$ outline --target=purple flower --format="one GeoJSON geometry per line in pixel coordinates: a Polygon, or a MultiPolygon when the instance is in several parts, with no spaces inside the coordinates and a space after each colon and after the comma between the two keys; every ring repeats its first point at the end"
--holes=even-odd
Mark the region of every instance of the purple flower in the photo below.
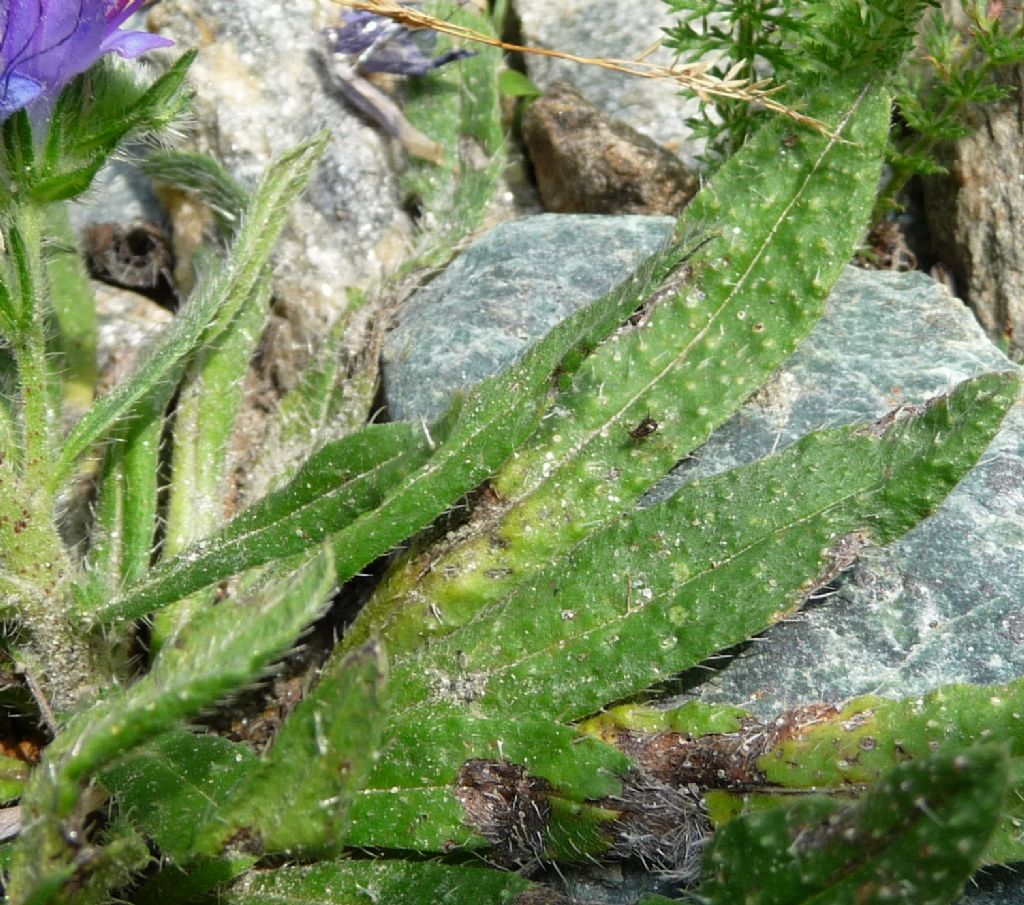
{"type": "Polygon", "coordinates": [[[120,26],[143,4],[144,0],[0,0],[0,121],[30,104],[50,105],[55,100],[63,87],[77,75],[87,70],[103,55],[114,52],[125,58],[132,58],[152,49],[174,44],[168,39],[138,31],[120,31],[120,26]]]}
{"type": "Polygon", "coordinates": [[[412,31],[385,17],[362,11],[351,11],[343,14],[344,23],[341,28],[324,29],[332,52],[351,58],[357,71],[361,73],[385,73],[406,76],[417,76],[456,60],[476,54],[466,50],[450,50],[436,57],[430,57],[427,53],[436,39],[435,32],[420,30],[412,31]]]}

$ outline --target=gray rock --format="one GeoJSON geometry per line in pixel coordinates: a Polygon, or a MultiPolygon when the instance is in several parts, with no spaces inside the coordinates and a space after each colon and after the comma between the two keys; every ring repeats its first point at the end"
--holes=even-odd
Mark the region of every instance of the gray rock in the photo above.
{"type": "Polygon", "coordinates": [[[72,227],[79,233],[89,224],[100,223],[128,224],[138,220],[150,221],[166,227],[168,221],[167,214],[157,198],[150,180],[132,162],[133,156],[144,154],[144,148],[128,148],[126,159],[113,159],[100,170],[86,195],[67,206],[72,227]]]}
{"type": "Polygon", "coordinates": [[[346,307],[346,287],[363,286],[402,257],[409,231],[390,157],[391,141],[347,105],[331,86],[320,65],[320,28],[338,22],[338,8],[309,0],[271,5],[259,0],[164,0],[149,16],[150,27],[179,42],[176,51],[197,46],[200,53],[190,75],[196,98],[190,143],[224,163],[246,188],[254,186],[272,158],[324,128],[331,130],[332,139],[304,196],[293,206],[274,260],[275,294],[279,309],[292,323],[295,345],[301,348],[323,332],[323,327],[346,307]]]}
{"type": "MultiPolygon", "coordinates": [[[[866,552],[842,582],[838,592],[790,622],[779,625],[698,691],[701,699],[739,704],[766,718],[794,705],[835,701],[867,692],[896,696],[920,693],[949,682],[991,683],[1024,675],[1024,618],[1020,613],[1024,574],[1024,407],[1017,405],[980,463],[934,515],[890,547],[866,552]]],[[[699,464],[657,489],[663,496],[682,480],[726,470],[784,447],[811,430],[879,417],[899,403],[919,403],[974,375],[1014,367],[985,337],[968,310],[925,275],[848,270],[835,288],[825,316],[810,337],[771,382],[698,451],[699,464]]]]}
{"type": "Polygon", "coordinates": [[[959,901],[960,905],[1024,905],[1024,882],[1020,874],[1020,865],[1007,867],[989,868],[975,876],[959,901]]]}
{"type": "Polygon", "coordinates": [[[115,287],[93,281],[97,321],[97,357],[98,393],[105,393],[122,381],[132,369],[150,339],[156,336],[172,319],[171,312],[146,297],[127,289],[115,287]]]}
{"type": "Polygon", "coordinates": [[[668,217],[576,215],[541,215],[501,224],[469,248],[434,281],[416,293],[398,315],[398,325],[384,341],[383,374],[390,415],[394,420],[432,419],[443,412],[453,394],[512,363],[533,342],[574,311],[613,288],[668,237],[675,221],[668,217]]]}
{"type": "MultiPolygon", "coordinates": [[[[522,26],[524,44],[565,51],[593,58],[636,59],[663,37],[662,29],[674,24],[675,20],[664,0],[517,0],[516,7],[522,26]]],[[[529,76],[543,89],[560,80],[568,80],[577,86],[586,99],[606,113],[623,121],[693,164],[703,145],[691,142],[685,120],[697,112],[697,100],[681,98],[675,84],[667,80],[643,79],[604,69],[551,58],[530,55],[526,59],[529,76]]],[[[667,65],[672,64],[672,53],[660,47],[647,61],[667,65]]]]}

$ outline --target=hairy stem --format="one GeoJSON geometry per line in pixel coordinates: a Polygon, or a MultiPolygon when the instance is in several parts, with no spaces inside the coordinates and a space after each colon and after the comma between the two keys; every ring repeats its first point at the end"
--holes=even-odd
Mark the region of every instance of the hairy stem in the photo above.
{"type": "Polygon", "coordinates": [[[14,264],[17,288],[16,328],[11,341],[19,377],[19,417],[20,448],[18,452],[21,473],[29,486],[43,486],[40,479],[47,469],[55,412],[50,392],[50,376],[47,361],[45,335],[45,281],[41,245],[40,212],[33,204],[12,205],[6,237],[14,264]]]}

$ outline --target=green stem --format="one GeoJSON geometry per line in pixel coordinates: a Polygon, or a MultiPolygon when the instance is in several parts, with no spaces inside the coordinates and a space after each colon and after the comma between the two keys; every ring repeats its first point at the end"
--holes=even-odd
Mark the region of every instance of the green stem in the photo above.
{"type": "Polygon", "coordinates": [[[97,376],[96,367],[97,322],[92,293],[83,262],[78,252],[76,238],[68,216],[67,206],[63,204],[49,204],[42,211],[46,237],[54,244],[45,259],[60,357],[64,411],[78,417],[92,404],[97,376]]]}
{"type": "Polygon", "coordinates": [[[11,217],[6,236],[14,264],[17,280],[17,322],[12,344],[18,372],[19,396],[19,449],[15,451],[19,461],[19,470],[28,488],[43,488],[50,461],[50,453],[56,416],[50,391],[51,376],[47,361],[44,293],[46,285],[41,246],[40,211],[30,202],[11,206],[11,217]]]}
{"type": "Polygon", "coordinates": [[[17,592],[8,603],[25,632],[26,641],[18,657],[31,672],[42,697],[41,708],[68,711],[109,684],[116,670],[110,645],[73,627],[66,618],[70,563],[57,528],[54,494],[46,486],[60,432],[60,401],[47,350],[47,328],[52,309],[43,251],[45,209],[28,202],[10,205],[4,226],[11,267],[12,333],[10,340],[17,373],[18,392],[14,410],[11,458],[3,467],[3,492],[0,496],[0,559],[17,592]]]}

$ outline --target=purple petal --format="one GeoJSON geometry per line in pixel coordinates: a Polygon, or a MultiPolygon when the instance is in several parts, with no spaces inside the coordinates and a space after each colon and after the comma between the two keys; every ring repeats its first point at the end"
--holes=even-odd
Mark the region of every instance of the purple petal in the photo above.
{"type": "Polygon", "coordinates": [[[105,13],[105,17],[108,24],[111,28],[118,28],[142,6],[145,0],[108,0],[107,4],[108,8],[105,13]]]}
{"type": "Polygon", "coordinates": [[[134,58],[148,51],[162,47],[174,46],[174,40],[145,32],[128,32],[116,31],[107,37],[101,44],[101,55],[110,52],[114,52],[125,58],[134,58]]]}
{"type": "Polygon", "coordinates": [[[0,105],[0,119],[30,103],[38,105],[51,104],[64,86],[74,77],[88,69],[105,53],[115,52],[124,57],[134,57],[149,50],[171,44],[169,40],[141,32],[122,32],[117,29],[129,16],[140,8],[144,0],[0,0],[3,33],[0,39],[0,89],[4,92],[0,105]]]}
{"type": "Polygon", "coordinates": [[[455,60],[475,55],[472,51],[451,50],[433,59],[427,52],[437,38],[434,32],[408,29],[397,25],[388,19],[371,13],[358,11],[345,13],[342,27],[323,30],[333,52],[358,60],[357,68],[360,73],[382,73],[416,77],[455,60]]]}
{"type": "Polygon", "coordinates": [[[0,38],[0,62],[5,72],[14,60],[24,53],[31,40],[41,13],[40,0],[11,0],[5,6],[2,14],[3,18],[2,38],[0,38]]]}
{"type": "Polygon", "coordinates": [[[339,28],[327,29],[334,46],[334,52],[350,55],[357,55],[368,49],[389,32],[396,33],[401,29],[387,18],[367,12],[356,11],[344,13],[343,26],[339,28]]]}
{"type": "Polygon", "coordinates": [[[31,79],[11,73],[0,86],[0,120],[5,119],[13,113],[25,107],[39,96],[43,90],[43,86],[31,79]]]}

